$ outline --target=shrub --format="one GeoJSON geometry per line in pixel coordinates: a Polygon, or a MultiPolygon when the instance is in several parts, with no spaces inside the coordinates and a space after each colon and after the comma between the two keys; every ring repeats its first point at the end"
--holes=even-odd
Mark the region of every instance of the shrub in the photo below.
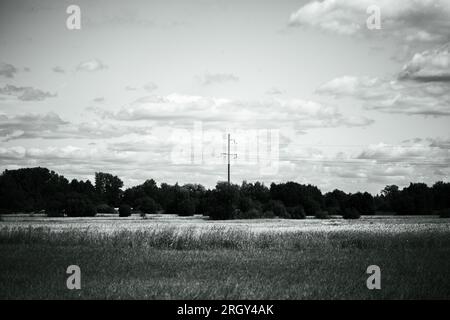
{"type": "Polygon", "coordinates": [[[271,211],[274,215],[279,217],[280,218],[289,218],[291,217],[289,213],[287,212],[286,208],[282,202],[277,200],[272,200],[266,205],[265,210],[266,211],[271,211]]]}
{"type": "Polygon", "coordinates": [[[344,219],[356,219],[360,218],[360,214],[355,208],[351,207],[352,208],[348,208],[344,209],[343,216],[344,219]]]}
{"type": "Polygon", "coordinates": [[[126,204],[122,204],[119,208],[119,216],[122,217],[127,217],[131,216],[131,208],[130,206],[126,204]]]}
{"type": "Polygon", "coordinates": [[[224,220],[229,219],[233,217],[233,212],[230,217],[228,206],[212,205],[207,208],[206,214],[210,219],[215,220],[224,220]]]}
{"type": "Polygon", "coordinates": [[[261,218],[262,214],[261,212],[254,208],[253,208],[245,212],[242,218],[247,219],[254,219],[261,218]]]}
{"type": "Polygon", "coordinates": [[[275,217],[272,211],[263,211],[253,208],[249,210],[244,212],[238,209],[234,210],[233,214],[233,218],[236,219],[256,219],[271,218],[275,217]]]}
{"type": "Polygon", "coordinates": [[[241,196],[239,199],[239,204],[238,206],[241,211],[244,212],[248,211],[252,209],[261,210],[262,208],[262,206],[260,202],[252,199],[250,197],[246,196],[241,196]]]}
{"type": "Polygon", "coordinates": [[[148,197],[139,198],[136,202],[137,210],[138,208],[141,212],[141,216],[143,214],[155,214],[157,211],[159,206],[153,198],[146,196],[148,197]]]}
{"type": "Polygon", "coordinates": [[[299,205],[294,207],[289,207],[287,210],[289,214],[290,218],[295,219],[304,219],[306,218],[306,214],[304,209],[303,206],[299,205]]]}
{"type": "Polygon", "coordinates": [[[97,213],[105,213],[112,214],[116,213],[115,209],[107,204],[99,204],[101,205],[97,205],[96,210],[97,213]]]}
{"type": "Polygon", "coordinates": [[[336,207],[329,207],[328,209],[327,207],[328,215],[331,216],[342,215],[342,210],[341,212],[340,208],[336,207]]]}
{"type": "Polygon", "coordinates": [[[271,219],[276,217],[276,216],[273,211],[269,210],[265,211],[263,213],[263,218],[267,218],[271,219]]]}
{"type": "Polygon", "coordinates": [[[329,218],[328,211],[320,210],[318,210],[315,215],[315,218],[320,219],[327,219],[329,218]]]}
{"type": "Polygon", "coordinates": [[[439,213],[440,218],[450,218],[450,209],[442,209],[444,210],[440,210],[439,213]]]}
{"type": "Polygon", "coordinates": [[[92,217],[96,215],[96,208],[89,199],[85,196],[79,194],[77,195],[73,195],[69,196],[66,202],[65,208],[65,212],[68,217],[92,217]]]}

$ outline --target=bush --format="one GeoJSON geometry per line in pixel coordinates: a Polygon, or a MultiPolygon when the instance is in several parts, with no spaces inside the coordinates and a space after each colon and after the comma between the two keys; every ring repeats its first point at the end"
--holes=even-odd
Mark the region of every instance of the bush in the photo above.
{"type": "Polygon", "coordinates": [[[356,209],[352,207],[353,208],[348,208],[344,209],[343,216],[344,219],[358,219],[360,218],[360,214],[356,209]]]}
{"type": "Polygon", "coordinates": [[[66,202],[65,209],[65,214],[69,217],[92,217],[96,215],[96,208],[89,199],[85,196],[84,197],[82,194],[69,196],[66,202]]]}
{"type": "Polygon", "coordinates": [[[271,219],[276,217],[276,216],[273,211],[267,210],[268,211],[264,211],[263,214],[263,218],[266,218],[271,219]]]}
{"type": "Polygon", "coordinates": [[[320,219],[327,219],[329,218],[328,211],[320,210],[318,210],[315,215],[315,218],[320,219]]]}
{"type": "Polygon", "coordinates": [[[233,219],[256,219],[273,218],[274,216],[273,212],[271,211],[266,211],[264,212],[253,208],[249,210],[244,212],[238,209],[234,210],[233,215],[233,219]]]}
{"type": "Polygon", "coordinates": [[[265,209],[265,211],[270,211],[276,216],[280,218],[288,218],[292,217],[288,213],[285,206],[284,205],[281,201],[273,200],[271,200],[267,205],[265,209]]]}
{"type": "Polygon", "coordinates": [[[154,214],[158,211],[159,206],[153,198],[149,197],[142,197],[144,198],[139,198],[136,202],[137,209],[139,209],[141,213],[141,215],[144,214],[154,214]]]}
{"type": "Polygon", "coordinates": [[[260,202],[252,199],[250,197],[246,196],[241,196],[239,200],[239,208],[242,212],[246,212],[252,209],[261,210],[262,210],[262,206],[260,202]]]}
{"type": "Polygon", "coordinates": [[[450,209],[442,209],[444,210],[440,210],[439,213],[440,218],[450,218],[450,209]]]}
{"type": "Polygon", "coordinates": [[[226,220],[232,218],[234,210],[230,216],[229,212],[229,208],[227,206],[213,205],[212,205],[207,208],[206,215],[207,217],[208,215],[211,220],[226,220]]]}
{"type": "Polygon", "coordinates": [[[294,207],[289,207],[287,210],[289,214],[290,218],[295,219],[304,219],[306,218],[306,214],[304,209],[303,206],[299,205],[294,207]]]}
{"type": "Polygon", "coordinates": [[[101,205],[97,205],[96,210],[97,213],[105,213],[112,214],[116,213],[115,209],[107,204],[99,204],[101,205]]]}
{"type": "Polygon", "coordinates": [[[343,214],[340,208],[336,207],[329,207],[328,209],[327,207],[328,215],[331,216],[343,215],[343,214]]]}
{"type": "Polygon", "coordinates": [[[119,216],[122,217],[127,217],[131,216],[131,208],[130,206],[126,204],[122,204],[119,208],[119,216]]]}

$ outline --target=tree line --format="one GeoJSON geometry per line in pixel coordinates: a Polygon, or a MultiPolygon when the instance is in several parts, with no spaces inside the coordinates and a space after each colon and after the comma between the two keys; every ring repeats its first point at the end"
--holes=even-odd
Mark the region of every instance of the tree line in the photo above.
{"type": "Polygon", "coordinates": [[[402,189],[395,185],[386,186],[380,193],[374,196],[367,192],[347,193],[338,189],[323,194],[318,187],[294,182],[271,183],[269,187],[260,182],[250,183],[245,181],[240,185],[220,182],[211,190],[199,184],[171,185],[163,182],[158,186],[154,179],[150,179],[139,185],[123,190],[123,181],[118,177],[108,173],[96,172],[94,184],[88,181],[74,179],[69,182],[65,177],[46,168],[38,167],[13,170],[5,170],[0,176],[0,213],[35,212],[44,212],[49,216],[94,216],[98,213],[115,213],[118,207],[120,216],[128,216],[132,213],[139,213],[143,216],[159,212],[184,216],[201,215],[208,216],[212,219],[242,219],[279,217],[284,218],[301,219],[311,215],[320,218],[339,215],[349,219],[358,218],[362,215],[371,215],[378,213],[405,215],[422,215],[439,214],[444,217],[449,215],[450,207],[450,183],[439,181],[430,187],[423,183],[413,183],[402,189]]]}

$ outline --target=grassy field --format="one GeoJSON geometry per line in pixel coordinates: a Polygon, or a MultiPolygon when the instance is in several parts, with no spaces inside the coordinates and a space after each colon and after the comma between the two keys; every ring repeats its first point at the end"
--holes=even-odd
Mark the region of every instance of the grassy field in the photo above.
{"type": "Polygon", "coordinates": [[[75,299],[99,298],[118,299],[407,299],[450,299],[450,220],[431,217],[405,217],[399,218],[373,217],[352,221],[345,221],[341,219],[273,220],[213,222],[198,217],[180,218],[165,216],[153,216],[146,220],[135,217],[122,219],[107,217],[75,219],[18,216],[2,218],[0,222],[0,299],[40,298],[75,299]],[[66,267],[74,264],[81,267],[82,289],[70,291],[66,287],[66,267]],[[381,267],[381,290],[367,290],[366,285],[366,267],[374,264],[381,267]]]}

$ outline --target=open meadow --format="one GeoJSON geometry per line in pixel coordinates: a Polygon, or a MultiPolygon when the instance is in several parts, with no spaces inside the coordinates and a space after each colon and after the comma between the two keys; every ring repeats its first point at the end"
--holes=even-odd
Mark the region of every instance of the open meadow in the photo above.
{"type": "Polygon", "coordinates": [[[122,218],[106,215],[89,218],[51,218],[35,215],[3,215],[0,221],[0,299],[40,298],[73,299],[102,298],[117,299],[432,299],[450,299],[450,220],[431,216],[367,216],[357,220],[329,219],[315,219],[291,220],[283,219],[212,221],[200,216],[182,217],[167,215],[150,215],[145,220],[137,216],[122,218]],[[67,290],[66,285],[66,267],[77,264],[81,269],[82,290],[67,290]],[[366,269],[370,264],[381,267],[381,290],[368,290],[366,286],[366,269]]]}

